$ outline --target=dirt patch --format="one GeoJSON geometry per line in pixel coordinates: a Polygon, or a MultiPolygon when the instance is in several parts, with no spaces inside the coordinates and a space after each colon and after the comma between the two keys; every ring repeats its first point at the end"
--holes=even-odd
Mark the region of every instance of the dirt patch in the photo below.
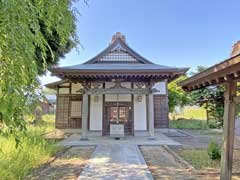
{"type": "Polygon", "coordinates": [[[199,178],[192,176],[192,173],[190,168],[186,166],[173,156],[169,153],[168,152],[167,150],[160,146],[141,146],[140,148],[146,162],[155,180],[169,180],[173,179],[180,180],[194,180],[199,178]]]}
{"type": "Polygon", "coordinates": [[[85,165],[93,152],[95,148],[94,146],[90,146],[86,147],[74,147],[70,148],[64,153],[62,155],[58,157],[52,162],[47,165],[43,168],[40,169],[32,175],[27,178],[29,180],[72,180],[77,179],[82,169],[85,165]]]}
{"type": "Polygon", "coordinates": [[[48,140],[62,140],[67,138],[71,135],[73,134],[71,133],[66,133],[60,130],[57,130],[56,128],[56,130],[43,134],[44,138],[48,140]]]}
{"type": "MultiPolygon", "coordinates": [[[[187,166],[177,158],[170,153],[164,148],[160,146],[141,146],[140,148],[145,159],[151,172],[154,177],[155,180],[176,180],[207,180],[211,179],[212,180],[219,180],[219,169],[208,169],[200,170],[198,169],[193,171],[187,166]]],[[[240,180],[240,178],[239,174],[235,174],[234,173],[233,180],[240,180]]],[[[239,167],[239,163],[236,163],[235,162],[234,168],[239,167]]],[[[239,154],[235,154],[234,157],[239,158],[239,154]]]]}

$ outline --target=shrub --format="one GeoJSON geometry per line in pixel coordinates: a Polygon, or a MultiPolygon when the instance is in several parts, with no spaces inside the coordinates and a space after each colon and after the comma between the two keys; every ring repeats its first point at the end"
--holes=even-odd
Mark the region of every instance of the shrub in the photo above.
{"type": "Polygon", "coordinates": [[[215,122],[209,122],[208,126],[210,129],[214,129],[217,128],[217,123],[215,122]]]}
{"type": "Polygon", "coordinates": [[[215,160],[220,159],[221,157],[221,152],[219,147],[217,143],[215,142],[210,142],[208,146],[208,147],[207,151],[210,158],[210,159],[215,160]]]}

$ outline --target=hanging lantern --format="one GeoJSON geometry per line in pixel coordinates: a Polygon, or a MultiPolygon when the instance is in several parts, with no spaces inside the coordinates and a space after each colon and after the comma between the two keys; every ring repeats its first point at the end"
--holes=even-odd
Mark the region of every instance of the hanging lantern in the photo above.
{"type": "Polygon", "coordinates": [[[137,102],[142,102],[142,97],[143,96],[139,95],[137,97],[137,102]]]}
{"type": "Polygon", "coordinates": [[[94,96],[94,102],[99,102],[99,96],[95,95],[97,96],[94,96]]]}

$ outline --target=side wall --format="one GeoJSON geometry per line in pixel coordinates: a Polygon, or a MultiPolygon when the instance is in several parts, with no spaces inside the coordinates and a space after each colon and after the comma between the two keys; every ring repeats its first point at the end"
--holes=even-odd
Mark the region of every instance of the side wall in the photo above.
{"type": "Polygon", "coordinates": [[[169,127],[169,114],[168,99],[167,82],[158,82],[160,83],[156,83],[154,87],[158,92],[154,93],[154,127],[157,128],[165,128],[169,127]]]}
{"type": "Polygon", "coordinates": [[[56,108],[56,114],[55,127],[59,129],[66,129],[71,128],[69,129],[81,128],[81,123],[82,119],[81,115],[82,101],[82,96],[80,92],[76,92],[81,88],[81,84],[68,83],[64,83],[59,86],[58,90],[56,108]]]}

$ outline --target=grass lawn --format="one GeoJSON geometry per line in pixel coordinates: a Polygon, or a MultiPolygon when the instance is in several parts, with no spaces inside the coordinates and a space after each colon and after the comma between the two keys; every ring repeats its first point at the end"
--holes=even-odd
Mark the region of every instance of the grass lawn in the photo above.
{"type": "Polygon", "coordinates": [[[0,135],[0,180],[20,180],[24,178],[32,169],[47,161],[53,154],[57,152],[60,148],[55,146],[55,144],[52,140],[51,142],[44,139],[42,135],[43,134],[54,129],[54,115],[45,115],[43,118],[44,122],[39,125],[34,125],[30,124],[27,126],[28,130],[26,134],[19,132],[19,136],[21,139],[21,144],[16,150],[15,145],[15,139],[10,135],[6,136],[0,135]]]}
{"type": "Polygon", "coordinates": [[[211,160],[208,155],[206,149],[184,149],[180,150],[177,150],[178,154],[184,159],[187,161],[197,169],[203,170],[204,169],[219,169],[220,165],[220,160],[211,160]]]}
{"type": "MultiPolygon", "coordinates": [[[[181,114],[178,114],[170,113],[170,128],[183,129],[206,129],[208,128],[206,118],[206,111],[204,108],[200,107],[184,107],[181,114]]],[[[210,123],[212,122],[211,120],[210,123]]]]}
{"type": "Polygon", "coordinates": [[[181,129],[207,129],[207,125],[206,121],[200,120],[194,120],[182,119],[180,120],[170,120],[169,122],[169,126],[170,128],[181,129]]]}
{"type": "MultiPolygon", "coordinates": [[[[210,159],[207,153],[207,150],[205,149],[173,149],[176,153],[188,162],[194,167],[198,170],[205,170],[215,172],[213,171],[218,172],[220,169],[220,159],[218,160],[214,160],[210,159]]],[[[238,179],[240,178],[240,168],[239,170],[240,164],[240,150],[236,149],[235,148],[233,155],[233,173],[237,175],[238,176],[237,180],[238,179]]]]}
{"type": "Polygon", "coordinates": [[[201,107],[197,107],[193,106],[194,107],[187,107],[189,106],[182,108],[182,112],[181,114],[171,113],[170,114],[170,118],[171,120],[184,119],[191,119],[206,120],[207,118],[206,111],[205,109],[201,107]]]}

